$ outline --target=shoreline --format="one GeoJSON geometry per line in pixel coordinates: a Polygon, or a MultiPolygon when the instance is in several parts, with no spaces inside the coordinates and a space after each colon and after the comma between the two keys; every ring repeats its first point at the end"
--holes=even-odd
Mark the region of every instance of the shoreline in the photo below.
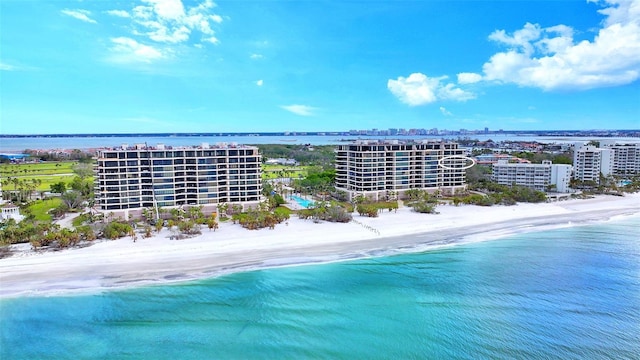
{"type": "Polygon", "coordinates": [[[278,267],[307,265],[428,251],[446,247],[500,238],[517,234],[607,221],[615,218],[640,215],[640,194],[629,194],[624,197],[602,195],[591,199],[570,200],[550,203],[487,207],[442,205],[437,208],[440,214],[418,214],[405,207],[395,212],[382,212],[378,218],[370,218],[354,215],[355,222],[344,224],[317,222],[292,217],[287,224],[278,224],[275,229],[248,230],[229,222],[221,223],[218,231],[203,229],[201,235],[183,240],[168,240],[169,233],[166,229],[150,238],[139,238],[135,244],[129,237],[116,240],[100,240],[88,247],[41,253],[26,251],[0,260],[0,299],[28,296],[54,296],[97,293],[134,287],[158,285],[222,276],[231,273],[278,267]]]}

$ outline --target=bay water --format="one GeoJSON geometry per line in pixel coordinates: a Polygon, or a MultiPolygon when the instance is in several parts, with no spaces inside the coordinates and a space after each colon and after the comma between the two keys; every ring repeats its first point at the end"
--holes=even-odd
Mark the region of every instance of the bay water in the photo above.
{"type": "Polygon", "coordinates": [[[366,358],[373,359],[410,358],[636,359],[640,356],[640,219],[636,216],[595,224],[520,234],[498,240],[460,245],[432,251],[325,264],[266,269],[232,274],[210,279],[81,295],[9,298],[0,300],[0,359],[243,359],[366,358]]]}

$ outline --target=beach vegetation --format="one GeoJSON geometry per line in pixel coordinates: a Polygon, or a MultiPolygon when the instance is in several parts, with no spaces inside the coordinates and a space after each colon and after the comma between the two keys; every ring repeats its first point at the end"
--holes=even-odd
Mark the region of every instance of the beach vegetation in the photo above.
{"type": "Polygon", "coordinates": [[[118,220],[109,222],[103,229],[102,232],[105,238],[113,240],[128,236],[130,232],[133,228],[130,224],[121,220],[118,220]]]}
{"type": "Polygon", "coordinates": [[[482,193],[476,193],[470,194],[460,199],[461,203],[484,206],[501,205],[514,205],[519,202],[534,203],[546,202],[546,195],[544,192],[517,185],[510,186],[498,184],[494,182],[484,182],[482,189],[482,193]]]}
{"type": "Polygon", "coordinates": [[[322,221],[347,223],[352,220],[352,216],[343,205],[335,201],[327,202],[318,202],[311,208],[299,210],[297,214],[300,219],[311,219],[317,222],[322,221]]]}
{"type": "Polygon", "coordinates": [[[410,189],[404,193],[406,198],[405,202],[407,206],[411,207],[413,211],[420,213],[427,213],[432,214],[437,213],[436,208],[438,204],[438,193],[431,194],[425,190],[421,189],[410,189]]]}
{"type": "Polygon", "coordinates": [[[207,222],[207,226],[210,231],[212,230],[216,231],[219,227],[219,225],[215,218],[215,215],[208,218],[207,222]]]}

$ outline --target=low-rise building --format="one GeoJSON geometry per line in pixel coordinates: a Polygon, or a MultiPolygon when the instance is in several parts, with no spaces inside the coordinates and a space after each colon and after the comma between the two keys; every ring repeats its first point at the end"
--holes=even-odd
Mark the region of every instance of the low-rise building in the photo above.
{"type": "Polygon", "coordinates": [[[549,191],[565,193],[570,191],[570,182],[572,170],[572,166],[564,164],[553,164],[548,159],[539,164],[508,163],[505,159],[493,164],[492,171],[492,180],[500,184],[510,186],[514,184],[527,187],[539,191],[549,191]]]}
{"type": "Polygon", "coordinates": [[[25,218],[20,213],[19,207],[15,205],[8,201],[5,201],[2,197],[2,189],[0,183],[0,221],[4,221],[9,219],[13,219],[18,222],[25,218]]]}

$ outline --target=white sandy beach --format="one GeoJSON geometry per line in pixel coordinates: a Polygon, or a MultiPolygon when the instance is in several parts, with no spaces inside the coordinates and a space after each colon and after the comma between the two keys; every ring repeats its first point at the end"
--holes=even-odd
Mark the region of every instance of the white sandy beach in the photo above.
{"type": "MultiPolygon", "coordinates": [[[[465,242],[494,239],[510,234],[562,226],[572,226],[595,221],[603,221],[619,215],[640,214],[640,193],[622,197],[604,196],[583,200],[571,200],[552,203],[486,207],[444,205],[437,208],[440,214],[435,215],[414,213],[409,208],[402,208],[396,212],[384,212],[377,218],[368,218],[354,214],[355,221],[347,224],[317,223],[295,217],[271,230],[267,229],[251,231],[229,222],[220,224],[220,228],[214,232],[204,227],[202,235],[184,240],[170,240],[167,229],[146,239],[139,236],[135,243],[129,237],[113,241],[104,240],[83,248],[41,253],[22,251],[9,258],[0,259],[0,297],[43,295],[90,291],[162,283],[215,276],[227,273],[269,267],[333,261],[401,252],[418,251],[465,242]]],[[[29,245],[21,245],[23,250],[29,245]]]]}

